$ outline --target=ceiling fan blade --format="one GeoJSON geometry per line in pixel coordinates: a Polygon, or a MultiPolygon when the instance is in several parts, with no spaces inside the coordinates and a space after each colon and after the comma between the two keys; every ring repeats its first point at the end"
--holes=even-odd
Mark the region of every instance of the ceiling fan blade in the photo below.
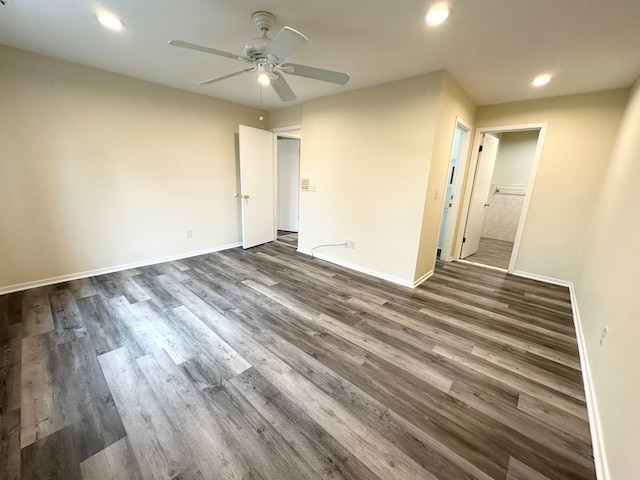
{"type": "Polygon", "coordinates": [[[251,60],[243,56],[207,47],[178,40],[169,40],[169,45],[182,48],[208,53],[233,59],[243,61],[253,62],[251,60]]]}
{"type": "Polygon", "coordinates": [[[273,88],[282,101],[291,101],[296,99],[296,96],[288,84],[281,75],[278,75],[277,78],[271,80],[270,82],[273,88]]]}
{"type": "Polygon", "coordinates": [[[266,49],[266,53],[270,54],[276,57],[279,63],[292,54],[308,42],[308,39],[301,33],[289,27],[284,26],[280,31],[266,49]]]}
{"type": "Polygon", "coordinates": [[[216,82],[239,75],[256,70],[255,68],[248,68],[250,69],[246,69],[229,74],[224,75],[220,76],[201,82],[197,84],[201,86],[210,84],[216,82]]]}
{"type": "Polygon", "coordinates": [[[350,79],[350,75],[346,73],[323,69],[302,65],[290,63],[285,63],[280,65],[280,68],[287,73],[294,75],[305,77],[342,85],[346,84],[350,79]]]}

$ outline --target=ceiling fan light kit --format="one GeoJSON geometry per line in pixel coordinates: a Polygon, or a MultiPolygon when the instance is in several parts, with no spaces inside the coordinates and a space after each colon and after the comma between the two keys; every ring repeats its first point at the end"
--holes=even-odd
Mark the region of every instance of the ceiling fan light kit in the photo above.
{"type": "Polygon", "coordinates": [[[346,84],[350,78],[349,74],[315,67],[284,62],[284,60],[310,41],[303,34],[287,26],[283,27],[272,40],[267,34],[275,22],[275,17],[269,12],[259,11],[253,13],[251,17],[253,21],[263,34],[246,42],[243,56],[179,40],[170,40],[169,44],[173,46],[230,58],[254,65],[252,67],[228,74],[220,76],[198,83],[198,85],[206,85],[242,74],[252,72],[257,73],[257,79],[263,85],[270,84],[276,93],[282,101],[291,101],[297,98],[284,78],[282,73],[314,79],[341,85],[346,84]]]}

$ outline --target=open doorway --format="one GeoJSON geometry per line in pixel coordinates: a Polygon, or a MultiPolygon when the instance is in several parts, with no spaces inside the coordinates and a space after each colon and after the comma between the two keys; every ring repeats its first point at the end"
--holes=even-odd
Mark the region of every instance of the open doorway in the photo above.
{"type": "Polygon", "coordinates": [[[510,271],[514,269],[527,212],[545,132],[547,125],[540,124],[515,127],[479,129],[476,135],[475,149],[477,153],[471,162],[465,199],[463,234],[457,246],[458,258],[478,264],[510,271]]]}
{"type": "Polygon", "coordinates": [[[448,171],[441,224],[437,250],[437,258],[445,261],[449,261],[453,260],[453,249],[456,220],[460,203],[463,175],[458,173],[464,170],[464,166],[468,153],[471,129],[464,123],[460,120],[456,118],[456,124],[448,171]]]}
{"type": "Polygon", "coordinates": [[[276,210],[277,240],[296,249],[298,245],[299,205],[300,163],[300,130],[277,133],[277,190],[276,210]]]}

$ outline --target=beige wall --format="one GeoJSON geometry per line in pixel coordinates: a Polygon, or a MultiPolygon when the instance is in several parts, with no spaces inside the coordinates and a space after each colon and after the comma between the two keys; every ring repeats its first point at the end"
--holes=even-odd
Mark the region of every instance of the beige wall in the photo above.
{"type": "Polygon", "coordinates": [[[574,281],[580,271],[580,260],[598,194],[629,93],[628,88],[610,91],[480,107],[477,112],[476,127],[503,126],[544,122],[548,122],[548,127],[515,270],[568,281],[574,281]]]}
{"type": "Polygon", "coordinates": [[[582,263],[583,272],[575,282],[576,293],[589,364],[593,382],[611,480],[638,478],[640,467],[638,455],[640,451],[640,356],[637,349],[640,344],[640,258],[634,249],[640,242],[640,86],[637,84],[628,106],[600,192],[596,199],[592,224],[586,235],[587,242],[582,263]],[[601,347],[598,341],[605,325],[610,329],[601,347]]]}
{"type": "Polygon", "coordinates": [[[414,277],[415,282],[434,271],[445,196],[448,172],[456,126],[456,122],[459,121],[472,128],[475,120],[476,106],[462,89],[456,84],[451,75],[445,72],[443,78],[440,94],[433,147],[423,213],[419,248],[414,277]]]}
{"type": "Polygon", "coordinates": [[[0,47],[0,235],[0,288],[23,283],[231,244],[241,240],[237,200],[233,197],[236,189],[235,135],[238,123],[258,126],[258,110],[4,47],[0,47]],[[186,228],[192,228],[193,238],[185,239],[186,228]]]}
{"type": "Polygon", "coordinates": [[[356,248],[352,250],[341,247],[317,249],[317,253],[409,283],[413,283],[431,157],[435,131],[443,71],[308,102],[303,106],[301,154],[301,178],[310,178],[318,192],[302,192],[300,206],[300,248],[306,252],[317,245],[355,240],[356,248]]]}
{"type": "Polygon", "coordinates": [[[269,129],[301,125],[302,121],[302,104],[299,104],[270,111],[267,116],[268,124],[269,129]]]}
{"type": "Polygon", "coordinates": [[[530,131],[506,132],[500,135],[500,140],[494,168],[491,183],[502,185],[527,185],[534,157],[538,139],[539,131],[530,131]]]}

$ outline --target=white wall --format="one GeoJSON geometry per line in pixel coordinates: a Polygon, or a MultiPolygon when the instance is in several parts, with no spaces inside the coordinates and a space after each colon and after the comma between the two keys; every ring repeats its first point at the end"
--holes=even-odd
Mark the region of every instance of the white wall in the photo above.
{"type": "Polygon", "coordinates": [[[238,204],[233,195],[236,191],[236,136],[238,123],[259,126],[257,110],[6,47],[0,47],[0,255],[0,288],[66,275],[232,244],[241,240],[238,204]],[[185,231],[192,228],[193,238],[185,239],[185,231]]]}
{"type": "Polygon", "coordinates": [[[333,260],[378,273],[408,283],[413,283],[438,111],[443,72],[431,74],[358,90],[305,103],[302,110],[301,175],[317,185],[317,192],[302,192],[300,199],[300,223],[299,248],[306,252],[318,245],[343,242],[348,239],[355,241],[356,249],[338,247],[317,249],[316,253],[330,256],[333,260]]]}
{"type": "Polygon", "coordinates": [[[535,154],[539,131],[524,131],[522,132],[505,132],[500,135],[500,141],[492,177],[488,200],[489,205],[485,210],[481,236],[487,238],[514,242],[521,213],[524,202],[524,196],[535,154]]]}
{"type": "Polygon", "coordinates": [[[603,186],[596,198],[593,220],[585,235],[587,242],[581,265],[582,271],[575,283],[576,293],[590,371],[592,376],[602,433],[611,480],[624,480],[640,477],[640,356],[637,351],[640,344],[640,256],[635,249],[640,242],[640,84],[637,83],[629,102],[610,162],[603,177],[603,186]],[[608,326],[609,331],[602,346],[598,342],[604,326],[608,326]]]}
{"type": "Polygon", "coordinates": [[[300,170],[300,139],[278,138],[277,143],[277,167],[278,171],[277,176],[277,229],[296,232],[298,231],[298,217],[300,170]]]}
{"type": "Polygon", "coordinates": [[[574,281],[580,269],[580,260],[587,238],[587,233],[597,201],[598,195],[629,94],[628,88],[609,91],[489,106],[479,106],[476,119],[476,127],[502,126],[548,122],[548,127],[516,264],[515,270],[568,281],[574,281]]]}

